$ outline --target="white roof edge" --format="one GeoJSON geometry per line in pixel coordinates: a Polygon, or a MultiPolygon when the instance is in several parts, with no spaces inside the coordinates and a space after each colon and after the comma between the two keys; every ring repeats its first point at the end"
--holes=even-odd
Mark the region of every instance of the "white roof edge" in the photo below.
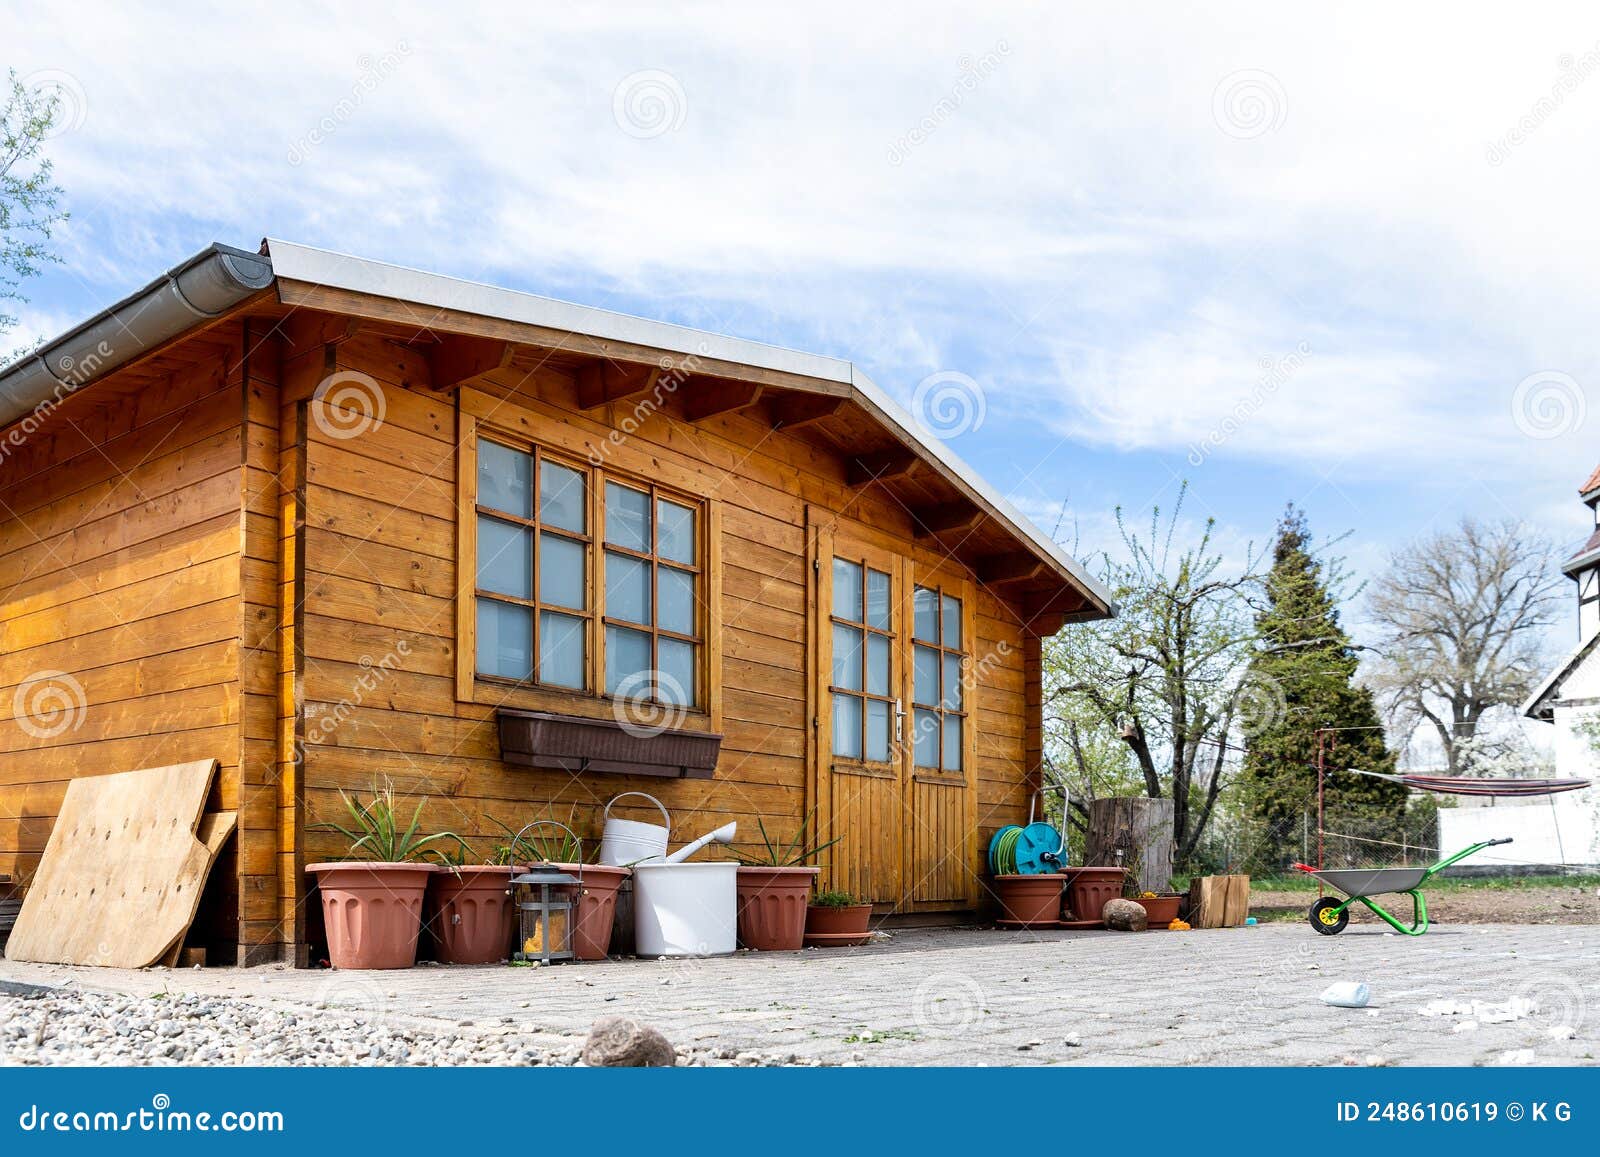
{"type": "Polygon", "coordinates": [[[1523,716],[1541,720],[1539,712],[1542,702],[1554,692],[1559,684],[1585,657],[1600,639],[1600,631],[1597,631],[1578,646],[1534,689],[1520,709],[1523,716]]]}
{"type": "Polygon", "coordinates": [[[989,503],[1009,528],[1060,566],[1111,614],[1117,609],[1109,591],[937,438],[928,436],[905,410],[851,362],[537,295],[270,238],[265,241],[274,272],[279,278],[374,295],[670,351],[850,385],[891,423],[904,441],[927,452],[989,503]]]}

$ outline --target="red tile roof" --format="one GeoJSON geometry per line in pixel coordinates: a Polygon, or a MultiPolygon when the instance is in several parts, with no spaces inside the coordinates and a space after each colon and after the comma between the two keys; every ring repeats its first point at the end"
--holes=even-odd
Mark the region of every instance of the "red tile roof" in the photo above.
{"type": "Polygon", "coordinates": [[[1597,466],[1582,486],[1579,492],[1580,496],[1585,495],[1595,490],[1600,487],[1600,466],[1597,466]]]}

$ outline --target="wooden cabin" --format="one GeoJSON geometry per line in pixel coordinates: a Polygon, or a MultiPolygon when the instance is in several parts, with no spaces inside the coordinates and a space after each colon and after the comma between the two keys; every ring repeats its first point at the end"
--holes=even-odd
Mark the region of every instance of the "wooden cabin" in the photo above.
{"type": "MultiPolygon", "coordinates": [[[[0,692],[13,707],[0,737],[0,873],[30,874],[73,777],[215,757],[223,766],[213,806],[238,810],[238,834],[213,873],[199,923],[216,959],[304,961],[317,932],[304,865],[345,850],[318,822],[342,818],[340,790],[364,794],[380,779],[426,802],[424,826],[458,832],[487,856],[509,827],[548,816],[597,837],[605,804],[622,792],[648,792],[670,809],[675,844],[736,819],[742,844],[758,839],[757,821],[787,840],[813,810],[818,838],[840,840],[825,856],[824,886],[868,896],[883,913],[957,914],[981,907],[983,852],[995,827],[1024,820],[1041,753],[1040,641],[1067,623],[1112,614],[1109,598],[1079,567],[849,363],[270,240],[256,254],[215,245],[0,374],[0,692]]],[[[632,795],[615,814],[648,820],[655,808],[632,795]]]]}

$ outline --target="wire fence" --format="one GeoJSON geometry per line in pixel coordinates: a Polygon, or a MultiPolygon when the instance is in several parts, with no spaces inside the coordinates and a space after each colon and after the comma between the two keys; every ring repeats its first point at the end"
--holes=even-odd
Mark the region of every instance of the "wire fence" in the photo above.
{"type": "Polygon", "coordinates": [[[1314,808],[1266,819],[1243,817],[1214,823],[1196,848],[1190,869],[1196,873],[1242,873],[1260,877],[1293,876],[1296,863],[1342,868],[1427,865],[1440,858],[1436,816],[1432,812],[1362,817],[1326,816],[1320,829],[1314,808]]]}

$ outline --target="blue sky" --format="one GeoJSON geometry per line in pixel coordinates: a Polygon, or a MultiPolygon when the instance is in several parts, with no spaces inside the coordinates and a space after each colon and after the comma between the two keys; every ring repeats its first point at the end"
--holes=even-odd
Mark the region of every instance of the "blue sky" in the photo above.
{"type": "Polygon", "coordinates": [[[11,3],[0,62],[61,92],[69,116],[49,147],[74,217],[61,239],[65,265],[33,283],[19,338],[50,336],[214,239],[252,248],[267,234],[851,358],[908,405],[931,374],[958,381],[976,407],[951,445],[1049,530],[1065,499],[1084,553],[1111,543],[1115,505],[1140,518],[1191,480],[1190,516],[1215,515],[1230,555],[1265,540],[1286,500],[1305,505],[1317,530],[1354,532],[1345,549],[1368,572],[1394,544],[1468,513],[1526,518],[1564,544],[1586,532],[1574,489],[1600,458],[1588,396],[1600,380],[1592,288],[1600,247],[1592,196],[1600,168],[1600,19],[1582,5],[1518,11],[1514,23],[1357,4],[1324,13],[1209,4],[1203,13],[1066,4],[929,15],[921,6],[812,5],[785,20],[743,4],[577,13],[564,6],[413,5],[162,7],[162,13],[11,3]]]}

